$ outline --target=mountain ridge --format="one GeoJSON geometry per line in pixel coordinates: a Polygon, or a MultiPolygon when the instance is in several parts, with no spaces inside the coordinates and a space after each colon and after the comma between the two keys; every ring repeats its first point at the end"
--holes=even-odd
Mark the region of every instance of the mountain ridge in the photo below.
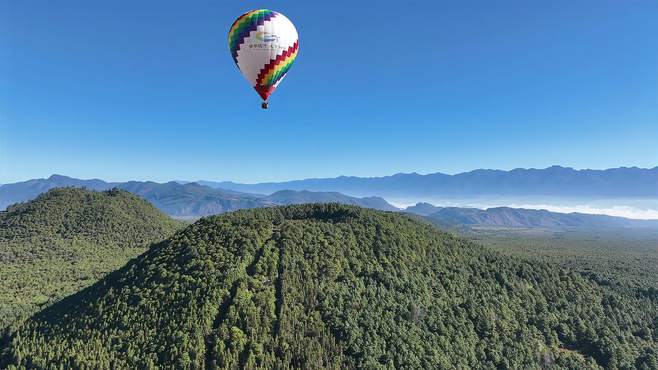
{"type": "Polygon", "coordinates": [[[281,190],[262,198],[273,202],[278,205],[285,205],[311,203],[337,203],[341,204],[362,206],[362,207],[388,211],[398,211],[399,209],[391,205],[380,197],[366,197],[358,198],[352,197],[336,192],[316,192],[305,190],[298,191],[290,190],[281,190]]]}
{"type": "Polygon", "coordinates": [[[658,200],[658,167],[647,169],[628,167],[603,170],[576,170],[567,167],[553,166],[545,169],[516,169],[509,171],[481,169],[455,175],[437,173],[425,175],[401,173],[383,177],[364,178],[343,176],[335,178],[298,180],[280,183],[240,184],[228,182],[216,183],[205,181],[190,182],[172,181],[165,183],[157,183],[149,181],[107,182],[98,179],[82,180],[55,174],[46,179],[37,179],[0,186],[0,209],[14,203],[31,199],[40,193],[54,187],[69,186],[84,187],[95,190],[106,190],[113,187],[127,189],[150,201],[171,216],[188,219],[226,212],[242,208],[252,208],[306,202],[320,202],[333,201],[385,210],[396,210],[380,196],[393,197],[412,197],[429,199],[435,197],[462,199],[488,199],[503,206],[511,201],[506,196],[523,198],[545,193],[566,199],[581,196],[585,199],[607,199],[613,196],[637,197],[648,204],[650,198],[658,200]],[[226,188],[217,188],[219,184],[226,188]],[[282,199],[287,194],[289,199],[282,199]]]}
{"type": "Polygon", "coordinates": [[[402,211],[422,216],[442,226],[458,226],[475,227],[492,226],[516,228],[541,228],[557,230],[576,229],[601,230],[608,229],[635,229],[639,228],[658,229],[658,220],[641,220],[605,215],[577,213],[562,213],[539,209],[530,209],[506,207],[493,207],[485,209],[458,207],[438,207],[425,202],[421,202],[402,211]]]}
{"type": "Polygon", "coordinates": [[[182,218],[195,218],[248,208],[268,207],[278,205],[325,202],[333,202],[356,205],[385,210],[398,210],[381,198],[373,197],[356,198],[333,192],[289,191],[276,192],[269,195],[257,194],[213,188],[195,182],[183,183],[172,181],[161,183],[148,181],[108,182],[99,179],[82,180],[60,175],[53,175],[46,179],[37,179],[24,182],[0,186],[0,207],[30,200],[42,193],[54,188],[63,187],[76,187],[99,191],[115,188],[126,190],[149,201],[162,211],[173,217],[182,218]]]}
{"type": "Polygon", "coordinates": [[[248,192],[272,192],[285,189],[294,190],[335,191],[354,196],[370,195],[403,197],[408,196],[439,196],[446,197],[484,195],[550,195],[554,196],[653,197],[658,198],[658,166],[652,168],[622,167],[600,170],[583,169],[577,170],[570,167],[552,166],[543,169],[519,168],[507,171],[503,170],[480,169],[451,175],[438,172],[423,175],[415,173],[400,173],[388,176],[371,177],[341,176],[330,178],[313,178],[298,180],[245,184],[228,181],[219,182],[205,181],[197,181],[206,185],[248,192]]]}

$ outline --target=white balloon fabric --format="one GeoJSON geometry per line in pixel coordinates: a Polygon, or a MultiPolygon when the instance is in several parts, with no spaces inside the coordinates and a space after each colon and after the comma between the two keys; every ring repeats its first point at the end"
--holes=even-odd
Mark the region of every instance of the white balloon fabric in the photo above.
{"type": "Polygon", "coordinates": [[[284,77],[296,58],[298,50],[298,34],[292,22],[281,13],[265,9],[260,9],[248,12],[239,17],[230,28],[228,39],[229,49],[234,60],[241,72],[258,93],[265,102],[284,77]]]}

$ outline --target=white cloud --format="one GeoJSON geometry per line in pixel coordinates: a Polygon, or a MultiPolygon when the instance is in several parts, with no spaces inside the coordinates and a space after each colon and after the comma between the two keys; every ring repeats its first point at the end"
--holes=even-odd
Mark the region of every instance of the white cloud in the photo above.
{"type": "MultiPolygon", "coordinates": [[[[639,207],[628,205],[599,205],[577,204],[552,204],[545,202],[532,203],[508,201],[503,200],[490,202],[483,202],[463,200],[435,200],[429,201],[425,200],[391,199],[387,201],[397,207],[402,209],[414,205],[418,202],[426,201],[436,206],[449,207],[467,207],[483,209],[505,206],[515,208],[538,209],[543,209],[554,212],[565,213],[571,213],[598,214],[636,219],[658,219],[658,203],[655,208],[651,207],[639,207]]],[[[655,203],[649,203],[650,206],[655,203]]]]}
{"type": "Polygon", "coordinates": [[[538,209],[543,209],[554,212],[565,213],[570,213],[575,212],[589,214],[599,214],[637,219],[658,219],[658,210],[654,209],[644,209],[628,206],[597,207],[593,207],[588,205],[580,205],[568,206],[544,204],[510,204],[509,207],[517,208],[538,209]]]}

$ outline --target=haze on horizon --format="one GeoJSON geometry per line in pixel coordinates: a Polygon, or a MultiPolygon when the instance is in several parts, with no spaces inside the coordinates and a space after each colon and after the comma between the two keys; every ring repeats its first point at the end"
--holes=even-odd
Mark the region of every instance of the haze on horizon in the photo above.
{"type": "Polygon", "coordinates": [[[0,369],[47,368],[287,368],[415,368],[658,369],[658,3],[654,0],[615,1],[579,0],[486,2],[378,1],[287,2],[279,1],[30,1],[0,1],[0,369]]]}
{"type": "MultiPolygon", "coordinates": [[[[658,200],[649,182],[654,181],[657,168],[650,169],[627,168],[604,171],[582,172],[567,168],[552,167],[535,171],[522,170],[501,172],[475,171],[454,176],[419,176],[399,174],[392,176],[375,178],[343,177],[319,179],[299,179],[291,182],[246,184],[227,182],[200,181],[192,189],[206,188],[204,191],[237,192],[247,196],[258,194],[264,197],[282,190],[321,192],[333,192],[349,196],[362,197],[378,196],[399,209],[403,209],[421,202],[440,207],[460,207],[484,209],[496,207],[506,207],[528,209],[540,209],[561,213],[598,214],[636,219],[658,219],[658,200]],[[644,187],[636,188],[637,181],[644,183],[644,187]],[[636,177],[628,177],[632,172],[636,177]]],[[[97,189],[108,189],[112,187],[132,184],[150,188],[169,189],[164,192],[176,192],[169,182],[173,182],[177,186],[193,181],[169,181],[162,185],[149,184],[139,179],[132,179],[128,182],[108,182],[103,179],[78,179],[54,174],[47,178],[34,179],[13,184],[0,185],[0,205],[3,199],[6,205],[25,200],[54,187],[71,186],[97,189]]]]}

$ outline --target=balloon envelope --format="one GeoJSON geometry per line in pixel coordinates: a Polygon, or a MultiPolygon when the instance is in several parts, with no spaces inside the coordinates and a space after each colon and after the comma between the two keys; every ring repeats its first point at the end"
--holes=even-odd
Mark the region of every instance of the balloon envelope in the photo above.
{"type": "Polygon", "coordinates": [[[262,98],[265,102],[285,76],[297,56],[298,48],[298,33],[290,20],[280,13],[265,9],[259,9],[245,13],[234,22],[229,31],[228,42],[230,53],[241,72],[262,98]]]}

